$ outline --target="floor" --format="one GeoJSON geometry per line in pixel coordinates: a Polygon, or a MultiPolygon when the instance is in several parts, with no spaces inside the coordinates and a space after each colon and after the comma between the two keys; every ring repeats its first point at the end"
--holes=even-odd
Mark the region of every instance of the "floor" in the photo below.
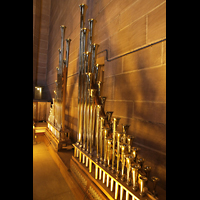
{"type": "Polygon", "coordinates": [[[33,146],[33,200],[75,200],[75,198],[69,187],[66,182],[61,173],[58,167],[51,156],[45,144],[46,143],[41,142],[34,145],[33,146]]]}

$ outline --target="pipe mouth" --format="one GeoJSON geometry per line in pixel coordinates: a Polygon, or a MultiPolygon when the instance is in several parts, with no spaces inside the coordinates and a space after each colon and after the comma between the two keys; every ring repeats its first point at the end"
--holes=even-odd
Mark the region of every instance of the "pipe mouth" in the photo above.
{"type": "Polygon", "coordinates": [[[65,25],[61,25],[60,28],[66,28],[66,26],[65,25]]]}

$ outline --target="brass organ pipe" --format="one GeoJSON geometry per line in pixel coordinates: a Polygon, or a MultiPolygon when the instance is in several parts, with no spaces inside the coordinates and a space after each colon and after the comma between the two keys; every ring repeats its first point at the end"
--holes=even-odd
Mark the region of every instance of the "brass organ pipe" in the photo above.
{"type": "Polygon", "coordinates": [[[90,124],[89,122],[90,128],[90,156],[92,156],[92,141],[93,127],[93,109],[94,111],[93,106],[93,101],[95,96],[96,90],[97,89],[90,89],[88,90],[90,97],[90,124]]]}
{"type": "Polygon", "coordinates": [[[85,79],[86,79],[85,77],[86,69],[84,52],[86,52],[87,34],[88,30],[86,28],[82,28],[81,30],[82,38],[82,48],[81,53],[82,51],[81,70],[81,92],[80,103],[81,109],[80,107],[80,112],[81,118],[80,116],[81,122],[80,121],[81,137],[81,141],[83,138],[83,147],[85,150],[86,143],[85,145],[86,133],[86,128],[84,110],[85,105],[86,97],[87,94],[85,90],[86,90],[85,79]]]}
{"type": "Polygon", "coordinates": [[[97,153],[96,157],[97,155],[96,162],[98,162],[99,158],[99,117],[100,113],[101,105],[96,105],[96,143],[97,149],[97,153]]]}
{"type": "Polygon", "coordinates": [[[117,127],[121,118],[113,118],[113,146],[112,161],[112,170],[113,174],[115,170],[114,163],[115,165],[115,146],[116,132],[117,127]]]}
{"type": "Polygon", "coordinates": [[[69,39],[66,39],[66,56],[65,65],[63,73],[63,81],[64,79],[63,88],[63,97],[62,104],[63,102],[62,107],[62,137],[64,140],[65,124],[65,109],[66,95],[67,79],[68,72],[69,56],[69,51],[71,39],[67,38],[69,39]]]}
{"type": "Polygon", "coordinates": [[[134,159],[134,157],[129,155],[127,156],[126,157],[127,174],[127,180],[126,184],[129,186],[131,182],[130,179],[131,165],[134,159]]]}
{"type": "Polygon", "coordinates": [[[138,164],[136,164],[132,166],[132,176],[133,190],[136,191],[137,191],[138,187],[138,169],[140,169],[140,165],[138,164]]]}
{"type": "Polygon", "coordinates": [[[107,165],[109,170],[111,167],[110,159],[111,155],[111,145],[113,140],[114,139],[110,138],[105,139],[107,140],[107,156],[108,164],[107,165]]]}
{"type": "Polygon", "coordinates": [[[78,127],[77,140],[76,145],[79,145],[79,147],[82,147],[82,123],[81,106],[81,95],[82,95],[81,91],[82,73],[82,68],[83,50],[82,45],[83,47],[83,42],[82,28],[84,28],[85,22],[85,12],[87,8],[87,5],[83,4],[81,4],[79,5],[80,9],[80,40],[79,57],[79,77],[78,94],[78,127]]]}
{"type": "Polygon", "coordinates": [[[119,172],[120,173],[119,169],[120,155],[120,143],[122,135],[122,133],[118,132],[117,133],[117,168],[116,173],[117,171],[116,178],[120,177],[119,176],[119,172]]]}
{"type": "Polygon", "coordinates": [[[100,119],[100,164],[102,164],[103,160],[103,133],[104,121],[104,117],[101,116],[100,119]]]}
{"type": "Polygon", "coordinates": [[[121,149],[121,159],[122,165],[121,176],[122,174],[121,180],[124,181],[125,179],[124,169],[125,165],[125,153],[127,150],[127,144],[123,143],[125,144],[122,144],[120,145],[121,149]]]}
{"type": "Polygon", "coordinates": [[[89,120],[89,116],[88,112],[89,108],[88,109],[89,105],[89,101],[88,88],[89,90],[87,74],[89,72],[90,58],[91,53],[90,52],[86,52],[85,54],[84,52],[85,61],[84,66],[85,64],[85,69],[84,73],[85,79],[84,87],[85,85],[84,94],[84,129],[83,146],[83,150],[84,150],[88,149],[88,145],[86,147],[86,139],[88,144],[89,133],[89,125],[88,127],[89,120]]]}
{"type": "Polygon", "coordinates": [[[104,134],[103,138],[104,136],[104,161],[103,166],[106,167],[107,165],[106,161],[107,151],[107,141],[106,140],[108,136],[108,131],[111,129],[109,128],[104,128],[103,132],[104,134]]]}
{"type": "Polygon", "coordinates": [[[89,38],[88,51],[91,52],[91,48],[93,41],[93,34],[94,26],[96,22],[96,20],[92,18],[93,19],[88,19],[89,25],[89,38]]]}
{"type": "Polygon", "coordinates": [[[99,46],[99,45],[94,43],[94,44],[91,45],[92,58],[91,61],[91,72],[94,73],[94,71],[96,63],[97,50],[99,46]]]}
{"type": "MultiPolygon", "coordinates": [[[[88,129],[87,134],[87,144],[86,148],[87,147],[86,151],[89,153],[90,149],[89,151],[90,143],[91,128],[90,123],[90,112],[91,108],[89,107],[91,107],[90,98],[89,91],[87,94],[88,101],[87,110],[87,122],[88,120],[87,127],[88,127],[87,131],[88,129]]],[[[87,73],[86,74],[87,77],[88,91],[91,90],[92,84],[93,74],[89,72],[87,73]]]]}

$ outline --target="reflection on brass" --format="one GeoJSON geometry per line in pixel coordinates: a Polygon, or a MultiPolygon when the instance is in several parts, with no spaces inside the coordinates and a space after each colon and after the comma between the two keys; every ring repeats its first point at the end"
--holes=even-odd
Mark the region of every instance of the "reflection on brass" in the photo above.
{"type": "Polygon", "coordinates": [[[144,185],[145,187],[145,182],[147,181],[147,177],[143,176],[140,176],[140,194],[139,192],[140,196],[145,196],[144,185]]]}
{"type": "Polygon", "coordinates": [[[113,186],[114,182],[113,178],[111,178],[111,182],[110,191],[113,191],[113,186]]]}
{"type": "Polygon", "coordinates": [[[98,167],[99,166],[95,165],[95,179],[98,179],[98,167]]]}
{"type": "Polygon", "coordinates": [[[140,148],[134,147],[130,148],[132,149],[132,154],[134,158],[134,162],[136,162],[137,157],[137,153],[139,149],[140,148]]]}
{"type": "Polygon", "coordinates": [[[96,157],[96,161],[98,164],[99,156],[99,118],[101,107],[101,105],[96,105],[96,144],[97,150],[96,148],[97,152],[96,157]]]}
{"type": "Polygon", "coordinates": [[[102,170],[103,169],[99,168],[99,180],[101,180],[102,176],[102,170]]]}
{"type": "Polygon", "coordinates": [[[102,182],[105,183],[105,172],[103,170],[103,177],[102,182]]]}
{"type": "Polygon", "coordinates": [[[84,165],[85,163],[85,159],[86,157],[83,153],[82,162],[84,165]]]}
{"type": "Polygon", "coordinates": [[[99,46],[99,45],[94,43],[94,44],[91,45],[91,51],[92,55],[91,62],[91,72],[93,73],[96,71],[94,71],[96,64],[96,60],[97,50],[99,46]]]}
{"type": "Polygon", "coordinates": [[[104,117],[100,117],[100,139],[99,137],[100,141],[100,164],[104,163],[103,162],[103,133],[104,121],[104,117]]]}
{"type": "Polygon", "coordinates": [[[111,138],[107,138],[107,156],[108,164],[107,165],[109,170],[111,167],[111,161],[110,163],[111,155],[111,145],[113,140],[111,138]]]}
{"type": "Polygon", "coordinates": [[[122,186],[120,186],[120,200],[123,200],[123,196],[124,190],[122,186]]]}
{"type": "Polygon", "coordinates": [[[90,166],[89,165],[89,159],[90,158],[86,157],[86,167],[90,166]]]}
{"type": "Polygon", "coordinates": [[[123,182],[125,179],[125,174],[124,172],[125,168],[124,170],[125,164],[125,154],[127,150],[127,147],[128,145],[124,143],[122,143],[120,144],[121,152],[121,160],[122,164],[121,175],[122,176],[121,179],[123,182]]]}
{"type": "Polygon", "coordinates": [[[131,153],[131,149],[132,143],[134,139],[134,136],[130,135],[127,135],[127,139],[128,149],[128,153],[131,153]]]}
{"type": "Polygon", "coordinates": [[[104,138],[104,161],[103,166],[106,167],[107,165],[107,158],[106,160],[107,154],[107,141],[106,140],[108,136],[108,131],[111,129],[109,128],[105,128],[104,130],[103,128],[104,138]]]}
{"type": "Polygon", "coordinates": [[[117,199],[118,198],[118,194],[119,186],[118,182],[115,182],[115,199],[117,199]]]}
{"type": "Polygon", "coordinates": [[[129,193],[127,189],[126,192],[126,200],[129,200],[129,193]]]}
{"type": "Polygon", "coordinates": [[[122,123],[122,129],[123,137],[122,135],[121,141],[122,143],[126,143],[126,139],[128,131],[128,130],[130,126],[129,124],[123,125],[122,123]]]}
{"type": "Polygon", "coordinates": [[[82,154],[80,150],[79,152],[79,162],[81,162],[81,161],[82,155],[81,157],[82,154]]]}
{"type": "Polygon", "coordinates": [[[92,18],[93,19],[88,19],[89,25],[89,36],[88,34],[89,40],[88,47],[88,51],[91,52],[92,45],[93,41],[93,34],[94,26],[96,22],[96,20],[92,18]]]}
{"type": "Polygon", "coordinates": [[[92,138],[94,128],[93,124],[94,116],[93,118],[94,112],[94,105],[93,103],[96,91],[96,89],[88,89],[88,92],[90,96],[90,121],[89,125],[90,127],[89,131],[90,130],[89,134],[90,136],[89,135],[90,141],[90,156],[92,156],[92,140],[93,136],[92,138]]]}
{"type": "Polygon", "coordinates": [[[117,171],[116,176],[116,178],[118,178],[120,174],[119,166],[120,158],[120,143],[122,135],[122,133],[118,132],[116,133],[117,139],[117,168],[116,173],[117,171]]]}
{"type": "Polygon", "coordinates": [[[156,195],[157,197],[156,186],[157,183],[160,179],[154,176],[150,179],[153,181],[153,191],[152,192],[155,197],[156,195]]]}
{"type": "Polygon", "coordinates": [[[92,170],[92,160],[89,160],[89,171],[91,174],[92,170]]]}
{"type": "Polygon", "coordinates": [[[132,181],[133,185],[133,190],[136,191],[137,191],[138,187],[138,170],[140,169],[140,165],[138,164],[134,165],[132,167],[132,179],[133,183],[132,181]]]}
{"type": "Polygon", "coordinates": [[[134,159],[134,157],[130,155],[128,155],[126,156],[126,160],[127,174],[127,180],[126,184],[129,185],[131,184],[130,171],[131,173],[131,165],[134,159]]]}
{"type": "Polygon", "coordinates": [[[119,122],[121,118],[113,118],[113,144],[112,159],[112,173],[116,172],[115,171],[115,166],[114,168],[115,160],[115,145],[116,133],[117,127],[119,124],[119,122]]]}
{"type": "Polygon", "coordinates": [[[106,188],[107,187],[109,187],[109,175],[107,174],[106,188]]]}

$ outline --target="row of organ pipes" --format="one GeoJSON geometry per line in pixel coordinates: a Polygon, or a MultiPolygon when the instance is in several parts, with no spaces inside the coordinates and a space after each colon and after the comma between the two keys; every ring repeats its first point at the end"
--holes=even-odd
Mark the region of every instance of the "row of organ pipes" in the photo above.
{"type": "MultiPolygon", "coordinates": [[[[95,159],[95,162],[107,168],[113,174],[115,174],[116,179],[120,179],[121,181],[125,181],[128,186],[132,185],[133,192],[139,190],[141,196],[145,196],[147,191],[147,184],[150,177],[151,167],[144,164],[144,158],[138,158],[138,152],[140,149],[132,146],[134,138],[133,136],[128,134],[129,125],[123,124],[121,132],[117,130],[121,118],[112,117],[113,111],[104,111],[106,97],[101,96],[102,92],[103,70],[103,65],[96,63],[98,44],[93,43],[93,31],[96,20],[92,19],[88,19],[89,29],[85,28],[85,16],[87,5],[81,3],[80,8],[80,40],[79,63],[78,103],[78,126],[77,141],[74,145],[74,157],[79,157],[79,161],[86,165],[88,167],[89,159],[91,158],[95,159]]],[[[154,176],[150,178],[153,182],[153,188],[152,192],[148,192],[155,198],[157,198],[156,183],[160,179],[154,176]]],[[[99,170],[99,177],[105,184],[105,172],[103,172],[103,179],[102,177],[101,170],[99,170]]],[[[111,184],[111,192],[113,189],[112,182],[111,184]]],[[[120,195],[120,199],[122,199],[123,195],[120,195]]],[[[97,176],[97,170],[94,175],[97,176]]],[[[115,194],[116,198],[117,200],[117,194],[115,194]]]]}

